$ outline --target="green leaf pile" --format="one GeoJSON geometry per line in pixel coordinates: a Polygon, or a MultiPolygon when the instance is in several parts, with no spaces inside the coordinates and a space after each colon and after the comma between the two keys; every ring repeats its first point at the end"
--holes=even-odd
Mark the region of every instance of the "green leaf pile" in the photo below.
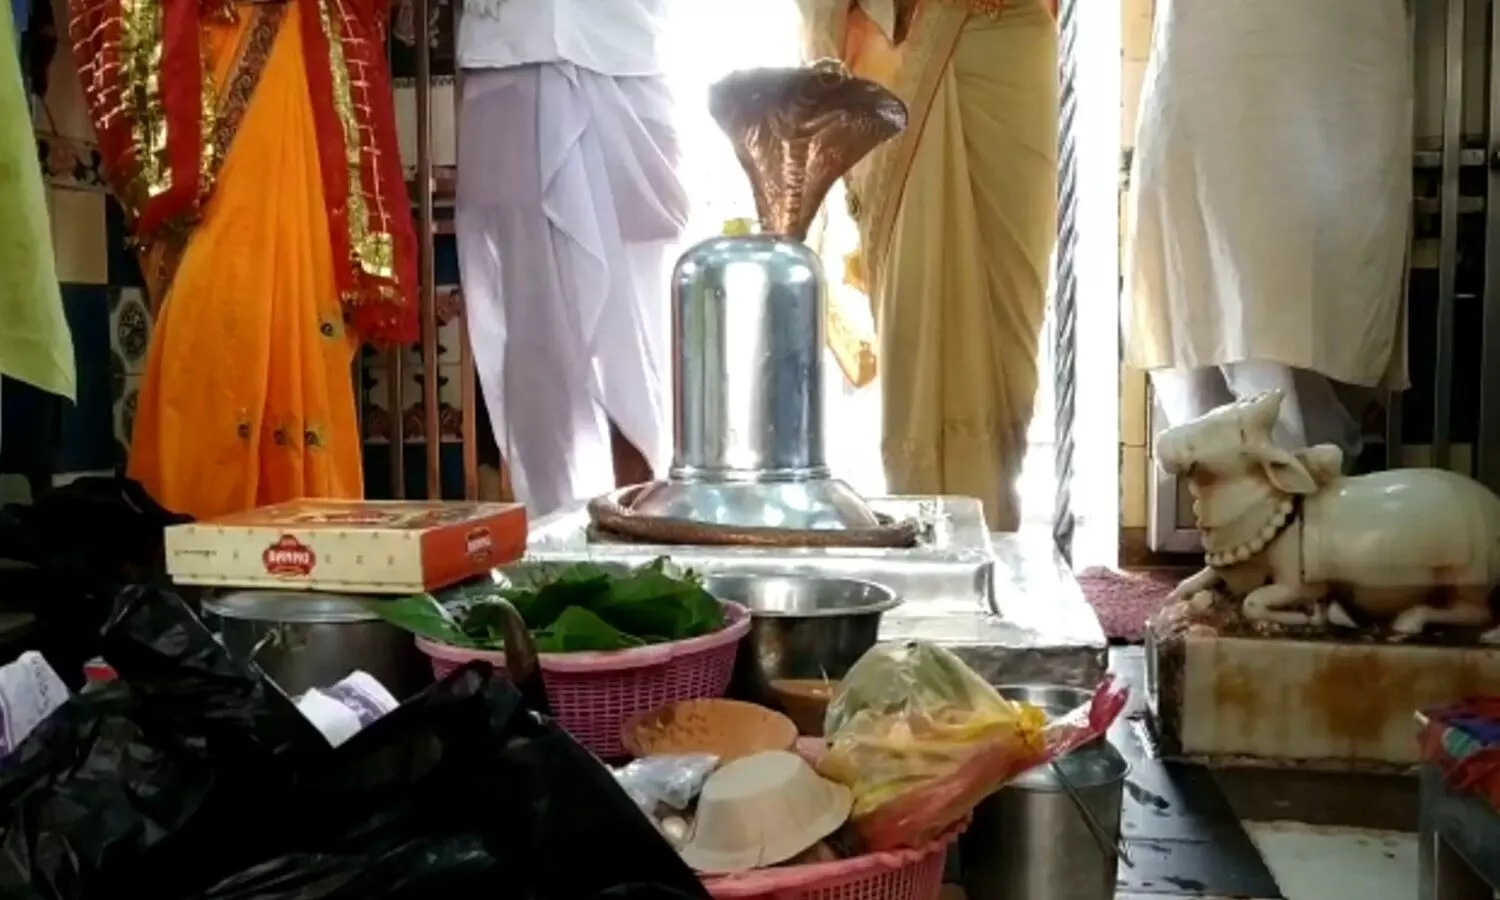
{"type": "Polygon", "coordinates": [[[503,650],[500,610],[490,599],[500,597],[514,605],[530,629],[539,652],[552,653],[617,650],[699,636],[720,630],[725,624],[722,605],[703,588],[700,580],[692,571],[676,573],[664,557],[634,569],[586,563],[529,569],[508,586],[484,584],[459,590],[459,609],[451,611],[429,593],[370,605],[387,621],[409,632],[440,643],[483,650],[503,650]]]}

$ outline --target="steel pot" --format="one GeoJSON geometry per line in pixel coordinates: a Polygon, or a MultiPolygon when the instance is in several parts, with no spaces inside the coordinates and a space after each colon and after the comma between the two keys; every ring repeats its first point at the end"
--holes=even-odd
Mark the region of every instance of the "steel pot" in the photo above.
{"type": "MultiPolygon", "coordinates": [[[[1128,761],[1103,737],[1060,757],[1054,764],[1034,767],[982,801],[974,811],[971,827],[959,838],[965,891],[971,900],[1110,900],[1116,895],[1117,863],[1131,864],[1120,831],[1128,761]]],[[[1089,691],[1058,685],[1003,685],[996,689],[1007,699],[1025,702],[1042,709],[1050,721],[1090,702],[1089,691]]]]}
{"type": "Polygon", "coordinates": [[[878,639],[881,616],[901,602],[893,591],[883,585],[858,579],[804,575],[723,575],[705,575],[704,588],[716,597],[744,605],[752,614],[751,630],[741,646],[736,669],[736,693],[768,705],[781,706],[773,682],[789,680],[839,680],[878,639]]]}
{"type": "Polygon", "coordinates": [[[408,633],[382,620],[367,604],[382,600],[331,594],[263,591],[240,591],[204,599],[203,613],[216,618],[223,643],[236,658],[255,663],[288,694],[295,696],[311,688],[331,686],[354,670],[363,670],[381,682],[398,700],[407,698],[432,682],[431,669],[408,633]]]}

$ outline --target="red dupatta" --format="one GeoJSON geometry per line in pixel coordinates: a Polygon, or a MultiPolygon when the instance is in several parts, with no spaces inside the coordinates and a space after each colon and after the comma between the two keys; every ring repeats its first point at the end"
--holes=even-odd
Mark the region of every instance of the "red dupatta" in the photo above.
{"type": "Polygon", "coordinates": [[[356,332],[379,344],[412,343],[419,337],[416,291],[416,238],[394,121],[393,94],[387,62],[387,29],[390,13],[390,0],[301,0],[305,58],[315,120],[334,259],[341,262],[339,287],[346,314],[356,332]]]}
{"type": "MultiPolygon", "coordinates": [[[[70,0],[70,40],[109,185],[128,213],[134,238],[144,245],[166,240],[169,260],[185,247],[240,119],[207,89],[199,17],[223,14],[225,5],[201,0],[70,0]]],[[[409,343],[418,339],[415,232],[398,149],[386,53],[387,0],[300,0],[304,57],[318,139],[319,159],[338,289],[348,323],[362,339],[379,344],[409,343]]],[[[258,4],[226,8],[261,15],[274,31],[259,53],[240,53],[223,90],[249,103],[284,8],[258,4]]],[[[173,265],[158,286],[163,297],[173,265]]]]}

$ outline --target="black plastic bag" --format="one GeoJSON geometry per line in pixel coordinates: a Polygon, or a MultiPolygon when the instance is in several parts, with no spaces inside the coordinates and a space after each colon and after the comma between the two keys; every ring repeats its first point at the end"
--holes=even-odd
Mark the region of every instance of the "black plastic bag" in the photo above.
{"type": "Polygon", "coordinates": [[[191,517],[171,512],[155,502],[138,482],[120,476],[89,476],[41,494],[32,505],[9,505],[0,510],[0,558],[23,562],[63,574],[88,575],[121,583],[156,583],[166,574],[162,532],[168,526],[191,521],[191,517]]]}
{"type": "Polygon", "coordinates": [[[158,900],[463,900],[476,897],[557,900],[707,897],[699,882],[598,761],[552,722],[530,712],[512,687],[480,665],[462,669],[334,749],[259,671],[233,661],[180,600],[168,592],[134,587],[122,593],[103,635],[104,653],[121,680],[71,699],[0,765],[0,896],[41,900],[100,900],[139,891],[158,900]]]}
{"type": "Polygon", "coordinates": [[[136,481],[114,476],[81,478],[39,496],[34,505],[0,506],[0,559],[24,564],[20,566],[0,566],[0,600],[6,612],[33,614],[38,627],[26,639],[26,647],[7,648],[10,654],[0,654],[0,664],[27,648],[41,651],[65,682],[76,689],[83,682],[83,664],[99,653],[99,632],[111,613],[116,592],[127,584],[170,584],[165,572],[164,532],[166,527],[191,520],[158,506],[136,481]]]}

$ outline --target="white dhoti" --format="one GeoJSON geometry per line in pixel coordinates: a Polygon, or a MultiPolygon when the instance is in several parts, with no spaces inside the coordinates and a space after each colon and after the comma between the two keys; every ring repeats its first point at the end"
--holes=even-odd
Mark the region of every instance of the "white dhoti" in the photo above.
{"type": "Polygon", "coordinates": [[[536,516],[615,488],[610,423],[639,450],[656,472],[664,469],[670,454],[669,276],[673,253],[687,219],[687,196],[676,172],[677,147],[669,89],[660,78],[613,78],[561,63],[466,72],[460,117],[456,222],[462,283],[476,365],[498,446],[507,463],[516,497],[536,516]]]}
{"type": "Polygon", "coordinates": [[[1412,94],[1407,23],[1401,0],[1158,0],[1152,52],[1142,92],[1128,208],[1123,347],[1127,364],[1152,371],[1169,419],[1196,406],[1183,397],[1201,389],[1227,390],[1226,401],[1246,390],[1274,385],[1299,396],[1284,406],[1280,439],[1338,442],[1348,453],[1358,449],[1357,411],[1348,409],[1350,389],[1406,386],[1403,308],[1411,188],[1412,94]]]}

